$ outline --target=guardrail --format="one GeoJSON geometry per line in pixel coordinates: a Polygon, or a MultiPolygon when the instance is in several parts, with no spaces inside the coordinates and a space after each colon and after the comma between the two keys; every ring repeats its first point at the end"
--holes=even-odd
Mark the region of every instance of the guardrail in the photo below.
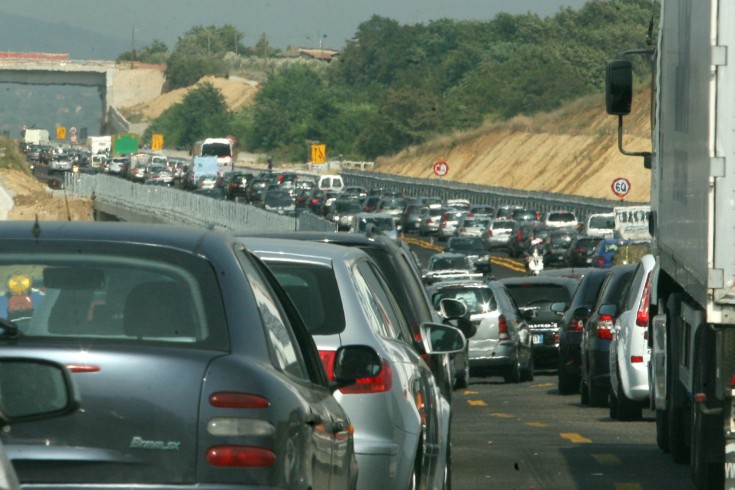
{"type": "Polygon", "coordinates": [[[261,231],[283,232],[295,230],[336,231],[336,225],[310,213],[301,213],[298,218],[281,215],[263,210],[251,205],[216,199],[165,186],[145,185],[128,181],[121,178],[102,174],[91,175],[66,173],[64,183],[65,191],[74,196],[95,199],[95,208],[121,215],[145,215],[152,221],[175,224],[182,224],[231,231],[242,231],[250,229],[261,231]]]}

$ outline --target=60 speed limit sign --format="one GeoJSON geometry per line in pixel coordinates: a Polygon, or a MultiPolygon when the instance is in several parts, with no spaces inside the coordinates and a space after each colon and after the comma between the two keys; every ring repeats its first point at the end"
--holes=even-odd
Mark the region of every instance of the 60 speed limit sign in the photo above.
{"type": "Polygon", "coordinates": [[[447,162],[443,160],[440,160],[435,163],[433,167],[434,173],[438,176],[442,177],[446,175],[448,172],[449,168],[447,162]]]}
{"type": "Polygon", "coordinates": [[[617,177],[619,178],[614,179],[611,186],[612,191],[614,194],[622,199],[629,193],[631,187],[631,183],[628,179],[621,177],[617,177]]]}

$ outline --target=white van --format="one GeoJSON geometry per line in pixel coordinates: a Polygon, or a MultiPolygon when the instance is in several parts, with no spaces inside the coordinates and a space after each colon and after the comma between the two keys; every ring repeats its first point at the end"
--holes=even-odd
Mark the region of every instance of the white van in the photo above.
{"type": "Polygon", "coordinates": [[[329,191],[342,192],[344,187],[344,183],[341,176],[336,174],[325,174],[319,176],[317,183],[318,188],[325,191],[329,191]]]}
{"type": "Polygon", "coordinates": [[[585,231],[588,236],[597,237],[602,237],[613,236],[615,227],[615,213],[599,213],[597,214],[591,214],[587,219],[585,227],[585,231]]]}

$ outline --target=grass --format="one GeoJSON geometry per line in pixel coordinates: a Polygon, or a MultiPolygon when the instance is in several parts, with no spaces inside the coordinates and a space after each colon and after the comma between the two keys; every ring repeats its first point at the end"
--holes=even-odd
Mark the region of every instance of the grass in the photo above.
{"type": "Polygon", "coordinates": [[[13,169],[22,171],[30,174],[30,168],[23,154],[19,150],[17,143],[12,139],[5,137],[0,137],[0,169],[13,169]]]}

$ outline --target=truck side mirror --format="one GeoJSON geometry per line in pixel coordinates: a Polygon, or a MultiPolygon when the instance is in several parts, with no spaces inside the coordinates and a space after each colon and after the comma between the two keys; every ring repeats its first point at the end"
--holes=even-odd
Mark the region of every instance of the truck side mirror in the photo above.
{"type": "Polygon", "coordinates": [[[632,65],[630,61],[621,59],[608,62],[606,73],[606,109],[608,114],[622,116],[631,113],[633,84],[632,69],[632,65]]]}

